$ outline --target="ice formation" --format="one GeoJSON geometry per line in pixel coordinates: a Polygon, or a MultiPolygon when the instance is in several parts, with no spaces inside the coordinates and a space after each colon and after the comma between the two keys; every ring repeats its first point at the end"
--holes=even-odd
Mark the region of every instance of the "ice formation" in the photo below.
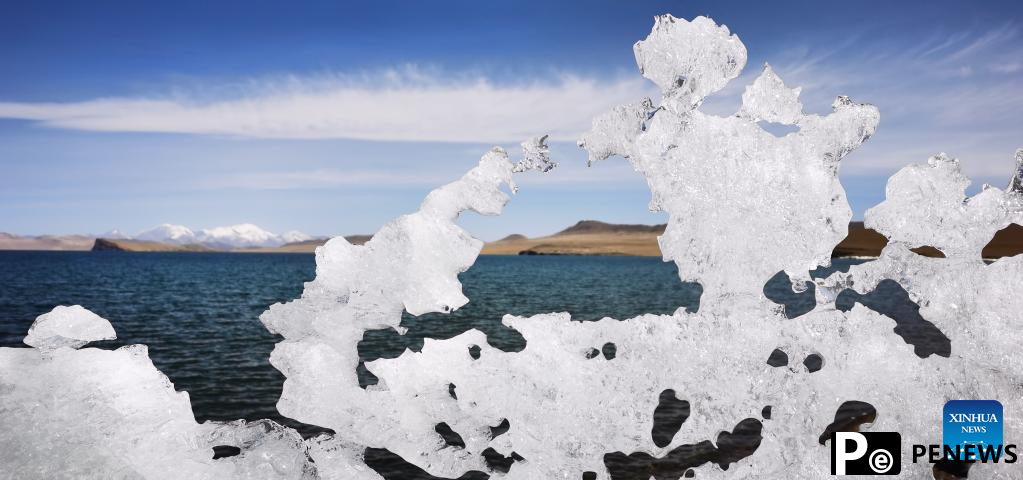
{"type": "MultiPolygon", "coordinates": [[[[618,107],[594,120],[592,130],[579,141],[594,163],[615,155],[626,157],[651,186],[651,207],[671,216],[660,244],[666,261],[676,261],[682,279],[701,282],[704,290],[700,311],[575,323],[566,312],[502,319],[528,341],[522,352],[504,352],[488,345],[486,336],[475,329],[446,340],[426,340],[421,351],[365,364],[380,382],[363,390],[357,382],[358,343],[368,329],[401,329],[401,313],[449,312],[467,303],[457,276],[473,264],[483,245],[455,223],[463,210],[496,216],[508,200],[514,171],[553,169],[544,136],[523,143],[524,159],[516,165],[497,147],[461,178],[430,193],[417,211],[388,223],[365,245],[355,246],[338,236],[316,251],[316,277],[297,300],[272,306],[260,317],[266,328],[282,337],[269,361],[287,377],[278,406],[282,415],[334,431],[303,441],[294,431],[266,421],[196,424],[185,392],[178,392],[148,359],[144,345],[110,351],[76,347],[114,335],[109,323],[81,308],[61,309],[40,317],[25,340],[36,349],[0,349],[0,431],[18,433],[0,435],[0,462],[18,477],[169,477],[381,479],[362,459],[365,448],[386,448],[437,477],[454,478],[474,470],[509,479],[615,478],[630,460],[643,472],[669,459],[682,462],[678,475],[692,468],[698,478],[819,478],[829,475],[829,450],[823,443],[841,404],[864,401],[877,409],[873,423],[860,428],[903,433],[903,477],[932,478],[930,465],[909,463],[911,443],[941,444],[941,406],[950,399],[998,399],[1009,413],[1022,409],[1018,327],[1023,301],[1015,291],[1023,279],[1023,257],[1006,258],[986,265],[979,252],[997,229],[1023,220],[1023,151],[1017,152],[1017,168],[1006,191],[991,187],[968,199],[957,161],[943,155],[899,171],[889,183],[885,202],[867,212],[866,222],[891,240],[879,259],[815,281],[816,309],[790,320],[762,295],[764,282],[784,270],[797,290],[808,288],[809,271],[830,261],[831,249],[844,238],[851,213],[837,175],[841,159],[872,135],[880,119],[876,108],[839,96],[830,115],[804,115],[798,96],[768,65],[744,93],[738,114],[721,118],[699,111],[702,101],[737,77],[746,64],[746,47],[725,28],[702,16],[690,21],[659,16],[649,37],[634,46],[641,73],[661,88],[662,98],[618,107]],[[834,307],[837,294],[848,287],[865,294],[886,278],[897,281],[952,343],[952,356],[921,358],[892,330],[896,322],[859,304],[846,313],[834,307]],[[687,405],[689,414],[669,427],[654,425],[665,400],[687,405]],[[799,130],[777,138],[757,122],[792,124],[799,130]],[[239,447],[241,455],[213,460],[210,448],[221,444],[239,447]],[[925,245],[940,249],[946,258],[923,258],[910,250],[925,245]],[[800,364],[813,356],[823,361],[818,370],[800,364]],[[777,351],[789,360],[767,363],[777,351]],[[485,458],[505,458],[499,467],[485,458]]],[[[977,464],[972,471],[986,478],[1011,478],[1010,466],[977,464]]],[[[1010,413],[1004,426],[1007,442],[1023,433],[1020,416],[1010,413]]]]}
{"type": "Polygon", "coordinates": [[[697,109],[705,97],[723,88],[728,81],[738,76],[746,61],[746,48],[727,28],[701,17],[689,22],[669,16],[658,17],[650,37],[636,44],[636,56],[641,71],[662,89],[663,98],[656,109],[650,100],[619,108],[594,120],[593,128],[580,142],[594,163],[616,154],[627,158],[647,180],[652,193],[650,209],[669,212],[670,219],[659,244],[666,260],[676,261],[683,280],[699,281],[705,289],[700,305],[711,306],[759,298],[765,279],[784,269],[794,281],[808,281],[808,270],[828,264],[833,247],[845,237],[851,212],[837,176],[839,160],[873,134],[879,120],[877,109],[839,97],[834,104],[834,113],[826,116],[804,115],[798,99],[799,89],[788,89],[768,65],[744,94],[738,115],[725,118],[704,114],[697,109]],[[760,128],[758,121],[797,125],[800,131],[778,138],[760,128]]]}
{"type": "Polygon", "coordinates": [[[130,345],[113,351],[80,347],[91,341],[115,338],[110,322],[81,307],[58,307],[37,319],[24,342],[36,348],[0,348],[0,442],[0,478],[183,478],[206,479],[237,478],[310,478],[312,472],[301,436],[270,421],[197,424],[186,392],[176,392],[168,378],[153,366],[145,345],[130,345]],[[240,447],[242,455],[213,461],[211,449],[219,444],[240,447]]]}
{"type": "Polygon", "coordinates": [[[50,312],[39,316],[30,328],[24,343],[43,352],[48,352],[63,347],[78,348],[90,342],[117,338],[113,329],[108,321],[78,305],[69,307],[58,306],[50,312]]]}

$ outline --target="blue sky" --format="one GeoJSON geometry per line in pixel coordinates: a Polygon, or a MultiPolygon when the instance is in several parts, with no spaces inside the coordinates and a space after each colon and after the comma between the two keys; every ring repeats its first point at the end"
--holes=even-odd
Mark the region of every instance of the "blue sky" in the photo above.
{"type": "Polygon", "coordinates": [[[879,106],[882,117],[877,135],[843,162],[842,177],[856,216],[883,198],[885,179],[902,166],[943,150],[960,158],[976,189],[985,181],[1002,187],[1011,171],[1013,151],[1023,144],[1023,7],[1017,2],[556,2],[377,2],[291,4],[264,2],[166,2],[163,6],[132,2],[5,2],[0,14],[0,231],[19,233],[97,233],[116,228],[132,234],[163,222],[202,228],[248,222],[279,232],[296,229],[315,234],[370,233],[395,216],[415,210],[426,192],[468,170],[492,144],[513,148],[527,136],[550,131],[559,168],[548,175],[522,178],[520,192],[500,218],[465,217],[463,224],[479,237],[492,240],[510,233],[546,235],[584,218],[633,223],[659,223],[666,218],[647,211],[648,192],[643,180],[620,158],[589,169],[574,141],[596,112],[655,93],[636,71],[631,45],[648,34],[654,14],[707,15],[726,25],[746,43],[750,58],[743,75],[705,105],[705,111],[733,114],[744,86],[769,62],[789,86],[803,86],[802,100],[808,112],[826,113],[837,94],[879,106]]]}

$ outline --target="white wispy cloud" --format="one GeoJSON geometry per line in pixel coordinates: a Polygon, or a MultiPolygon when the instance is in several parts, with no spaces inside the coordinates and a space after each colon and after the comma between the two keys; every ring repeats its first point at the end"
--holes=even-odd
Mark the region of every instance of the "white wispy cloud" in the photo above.
{"type": "Polygon", "coordinates": [[[639,100],[650,89],[639,76],[623,80],[599,81],[566,75],[550,80],[516,84],[498,84],[484,78],[449,79],[408,69],[377,74],[257,81],[231,99],[203,100],[202,93],[143,98],[115,97],[68,103],[0,102],[0,118],[31,120],[48,127],[94,131],[182,133],[282,139],[351,139],[397,141],[498,142],[518,141],[547,132],[554,138],[573,139],[589,127],[591,118],[612,106],[639,100]]]}
{"type": "Polygon", "coordinates": [[[1011,23],[961,32],[947,32],[914,42],[906,42],[895,48],[881,41],[865,38],[829,49],[806,47],[777,52],[769,62],[789,86],[803,86],[802,99],[808,110],[825,113],[836,95],[851,95],[854,101],[871,103],[879,107],[882,119],[877,134],[862,146],[843,166],[843,171],[858,175],[889,174],[907,164],[922,162],[930,155],[943,151],[960,158],[966,173],[976,178],[996,179],[1008,176],[1012,169],[1014,150],[1023,145],[1023,118],[1019,114],[1023,107],[1019,57],[1023,59],[1023,44],[1019,28],[1011,23]]]}
{"type": "Polygon", "coordinates": [[[237,188],[259,190],[282,190],[371,185],[376,186],[439,185],[449,182],[453,176],[449,174],[425,174],[413,172],[406,173],[390,171],[362,171],[325,168],[321,169],[294,171],[272,171],[231,174],[198,182],[196,187],[210,189],[237,188]]]}
{"type": "MultiPolygon", "coordinates": [[[[600,80],[567,74],[539,80],[496,81],[480,75],[447,73],[404,67],[372,73],[315,75],[253,79],[239,85],[222,84],[136,97],[109,97],[69,103],[0,102],[0,118],[23,119],[54,128],[116,132],[156,132],[280,139],[342,139],[511,144],[541,133],[551,133],[553,141],[572,141],[588,129],[592,118],[613,106],[656,96],[654,88],[637,73],[600,80]]],[[[1007,24],[973,31],[943,32],[928,38],[900,43],[897,48],[867,36],[853,36],[823,48],[810,43],[771,53],[765,57],[790,86],[801,86],[807,111],[825,113],[836,95],[851,94],[854,100],[877,104],[882,114],[880,130],[843,169],[865,174],[889,172],[907,163],[924,161],[927,155],[943,150],[963,158],[965,169],[975,175],[997,176],[1008,169],[1023,123],[1021,86],[1023,44],[1018,26],[1007,24]]],[[[238,174],[220,180],[225,186],[256,189],[282,189],[370,184],[410,185],[443,180],[382,172],[315,169],[302,171],[238,174]]],[[[724,116],[735,113],[742,90],[760,73],[761,65],[749,64],[741,76],[708,101],[703,110],[724,116]]],[[[605,181],[597,176],[588,176],[589,181],[605,181]]]]}

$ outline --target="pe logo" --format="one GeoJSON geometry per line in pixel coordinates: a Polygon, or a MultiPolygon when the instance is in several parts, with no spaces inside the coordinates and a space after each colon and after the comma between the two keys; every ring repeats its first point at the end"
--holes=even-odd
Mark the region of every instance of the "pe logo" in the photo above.
{"type": "Polygon", "coordinates": [[[896,432],[833,432],[831,440],[831,475],[898,475],[901,470],[901,435],[896,432]]]}
{"type": "Polygon", "coordinates": [[[986,452],[990,449],[1001,453],[1003,442],[1003,407],[1000,402],[993,400],[953,400],[946,403],[943,410],[943,445],[948,460],[956,460],[948,454],[956,452],[958,447],[960,460],[980,460],[978,453],[982,450],[986,452]]]}

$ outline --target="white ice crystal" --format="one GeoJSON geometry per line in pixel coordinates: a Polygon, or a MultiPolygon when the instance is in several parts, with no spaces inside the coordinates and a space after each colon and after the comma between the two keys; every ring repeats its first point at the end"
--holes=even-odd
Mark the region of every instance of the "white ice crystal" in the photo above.
{"type": "Polygon", "coordinates": [[[589,151],[591,163],[617,154],[627,158],[646,178],[652,193],[650,209],[670,213],[668,227],[659,242],[665,259],[677,262],[682,279],[701,282],[705,290],[700,304],[709,308],[759,298],[765,279],[783,269],[796,281],[808,281],[808,271],[829,263],[833,247],[846,236],[851,212],[837,176],[839,160],[874,133],[879,117],[877,109],[839,97],[834,104],[834,112],[828,116],[804,115],[798,99],[799,89],[788,89],[768,65],[744,95],[739,115],[724,118],[705,114],[696,109],[706,96],[723,88],[727,81],[737,76],[745,64],[746,48],[728,29],[702,17],[689,22],[666,15],[658,18],[650,37],[634,46],[641,71],[661,87],[664,98],[656,109],[649,101],[618,108],[594,120],[592,130],[578,143],[589,151]],[[800,131],[778,138],[760,128],[758,120],[797,125],[800,131]],[[687,87],[680,87],[672,78],[684,79],[687,87]]]}
{"type": "Polygon", "coordinates": [[[92,341],[107,340],[117,338],[112,325],[106,320],[76,304],[74,307],[58,306],[51,311],[38,317],[32,325],[23,343],[45,352],[63,347],[78,348],[92,341]]]}
{"type": "Polygon", "coordinates": [[[244,424],[195,423],[187,392],[176,392],[168,379],[152,365],[145,345],[131,345],[111,351],[92,348],[74,349],[87,341],[114,338],[114,332],[108,321],[79,306],[59,307],[37,319],[26,342],[38,348],[0,348],[0,467],[0,478],[181,478],[208,479],[233,478],[309,478],[313,473],[300,437],[293,431],[267,421],[258,422],[259,432],[244,424]],[[214,445],[238,446],[244,453],[235,457],[212,460],[214,445]],[[278,440],[271,450],[264,447],[275,438],[290,435],[294,441],[287,445],[278,440]]]}
{"type": "MultiPolygon", "coordinates": [[[[468,210],[487,215],[499,214],[509,199],[501,186],[512,185],[513,170],[551,169],[544,136],[523,143],[524,159],[516,167],[501,148],[491,150],[461,179],[430,192],[419,211],[388,223],[363,246],[353,246],[340,236],[317,249],[317,278],[308,284],[300,300],[273,306],[260,318],[268,328],[286,339],[275,348],[270,362],[288,377],[278,408],[284,415],[307,423],[328,427],[338,433],[331,438],[319,438],[311,454],[319,467],[326,452],[332,452],[343,468],[351,468],[350,461],[358,461],[365,446],[385,447],[436,474],[456,477],[467,469],[486,470],[479,448],[441,449],[435,425],[448,420],[456,428],[460,427],[446,384],[415,394],[416,402],[407,401],[382,385],[365,390],[360,387],[355,371],[359,361],[357,345],[366,329],[398,328],[403,309],[415,315],[431,312],[449,312],[467,303],[456,275],[473,264],[483,245],[455,223],[460,212],[468,210]],[[422,445],[437,445],[436,451],[422,452],[422,445]]],[[[481,433],[487,426],[473,425],[481,433]]],[[[367,470],[364,478],[377,478],[367,470]]]]}
{"type": "MultiPolygon", "coordinates": [[[[360,247],[338,236],[316,250],[316,276],[296,301],[270,306],[260,321],[281,338],[269,361],[287,377],[277,409],[285,416],[334,431],[303,441],[293,431],[267,421],[196,424],[187,400],[151,364],[142,345],[114,350],[59,348],[114,335],[91,316],[87,328],[42,316],[25,342],[39,349],[0,349],[0,433],[0,458],[16,477],[172,477],[381,479],[362,460],[365,448],[385,448],[434,475],[453,479],[472,469],[511,479],[579,479],[584,471],[612,479],[612,458],[677,458],[698,449],[702,455],[683,459],[699,478],[824,478],[831,473],[827,434],[840,406],[851,400],[875,406],[877,417],[860,428],[903,433],[903,478],[932,478],[931,465],[909,463],[911,444],[941,444],[943,403],[953,399],[998,399],[1004,404],[1007,443],[1023,434],[1021,418],[1023,357],[1018,351],[1023,257],[1005,258],[986,265],[979,253],[995,231],[1023,219],[1023,149],[1007,190],[990,187],[968,199],[957,161],[943,155],[899,171],[889,182],[886,201],[866,213],[866,222],[891,240],[880,258],[815,281],[817,305],[811,312],[790,320],[763,296],[764,283],[782,269],[802,290],[812,269],[829,263],[833,247],[844,238],[851,213],[837,175],[841,159],[872,135],[880,119],[876,108],[838,96],[829,115],[804,115],[798,96],[769,66],[746,90],[738,114],[720,118],[698,110],[704,99],[738,77],[746,61],[746,47],[725,28],[702,16],[690,21],[659,16],[649,37],[634,46],[641,73],[661,88],[661,101],[641,100],[598,117],[580,142],[594,163],[615,155],[626,157],[651,186],[651,209],[666,211],[671,219],[659,242],[666,261],[676,261],[682,279],[699,281],[704,287],[700,311],[575,323],[566,312],[502,319],[527,340],[522,352],[506,352],[489,346],[486,335],[474,329],[445,340],[425,340],[422,350],[365,363],[380,383],[363,389],[357,380],[358,344],[368,329],[401,329],[401,313],[449,312],[466,304],[457,275],[471,266],[483,245],[455,223],[463,210],[496,216],[508,200],[514,171],[553,168],[543,136],[523,143],[524,159],[516,165],[497,147],[461,178],[430,193],[417,212],[394,219],[360,247]],[[920,314],[951,340],[952,355],[921,358],[893,331],[896,321],[858,304],[846,312],[836,309],[837,294],[848,288],[867,294],[883,280],[896,280],[920,306],[920,314]],[[690,405],[690,414],[668,441],[651,438],[659,402],[666,395],[690,405]],[[493,471],[482,456],[487,450],[515,460],[507,472],[493,471]],[[799,130],[777,138],[757,122],[791,124],[799,130]],[[242,454],[212,461],[211,447],[236,445],[242,454]],[[924,258],[910,249],[925,245],[939,248],[947,258],[924,258]],[[439,432],[441,423],[461,437],[463,446],[448,445],[439,432]],[[774,368],[766,362],[776,348],[787,355],[789,364],[774,368]],[[741,433],[756,438],[746,450],[731,447],[741,433]],[[823,361],[819,371],[802,365],[814,355],[823,361]]],[[[1013,478],[1012,466],[985,464],[972,469],[985,478],[1013,478]]]]}
{"type": "Polygon", "coordinates": [[[961,174],[958,160],[943,153],[931,157],[926,164],[908,165],[890,178],[886,190],[886,201],[870,209],[866,215],[866,227],[874,229],[886,236],[890,242],[905,245],[910,248],[925,246],[935,247],[947,257],[980,259],[982,250],[996,232],[1010,224],[1023,222],[1023,199],[1020,192],[1006,192],[989,186],[974,196],[967,199],[965,191],[971,181],[961,174]]]}

